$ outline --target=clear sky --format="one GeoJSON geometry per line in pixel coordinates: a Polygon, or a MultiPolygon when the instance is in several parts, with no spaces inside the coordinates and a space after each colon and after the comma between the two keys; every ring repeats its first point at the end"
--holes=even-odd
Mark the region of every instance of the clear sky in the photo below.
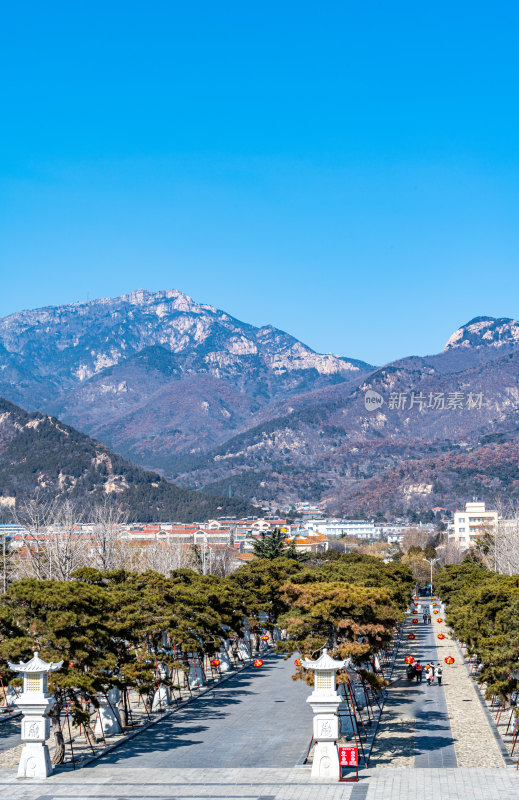
{"type": "Polygon", "coordinates": [[[398,0],[317,2],[101,2],[6,3],[0,33],[1,98],[0,113],[0,316],[28,308],[117,295],[139,288],[176,288],[256,325],[272,324],[292,333],[315,349],[381,363],[404,355],[437,352],[454,329],[476,315],[517,316],[519,280],[519,7],[517,2],[402,2],[398,0]]]}

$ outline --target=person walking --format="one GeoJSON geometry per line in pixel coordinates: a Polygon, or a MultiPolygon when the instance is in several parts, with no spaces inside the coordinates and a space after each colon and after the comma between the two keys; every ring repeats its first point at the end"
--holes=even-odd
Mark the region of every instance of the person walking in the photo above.
{"type": "Polygon", "coordinates": [[[432,620],[430,612],[428,615],[428,619],[427,620],[430,625],[432,621],[432,620]]]}
{"type": "Polygon", "coordinates": [[[415,665],[416,682],[420,683],[422,682],[423,674],[423,666],[419,660],[415,665]]]}
{"type": "Polygon", "coordinates": [[[434,669],[432,665],[428,664],[426,668],[426,681],[429,686],[433,685],[434,675],[434,669]]]}
{"type": "Polygon", "coordinates": [[[423,617],[423,623],[425,624],[427,621],[427,614],[424,610],[423,617]]]}
{"type": "Polygon", "coordinates": [[[441,686],[442,682],[443,669],[439,661],[435,669],[435,676],[437,680],[439,686],[441,686]]]}

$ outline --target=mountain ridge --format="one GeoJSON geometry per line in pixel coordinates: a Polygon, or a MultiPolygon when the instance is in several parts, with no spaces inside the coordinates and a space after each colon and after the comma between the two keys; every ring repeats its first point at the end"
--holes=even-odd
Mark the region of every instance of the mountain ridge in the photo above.
{"type": "MultiPolygon", "coordinates": [[[[426,485],[427,464],[440,452],[458,456],[459,447],[474,449],[482,437],[502,434],[514,441],[519,404],[519,323],[511,318],[475,317],[452,333],[443,351],[427,356],[407,356],[377,368],[357,359],[317,353],[287,333],[267,324],[260,328],[245,323],[208,304],[199,304],[182,292],[172,289],[155,292],[140,290],[121,296],[19,313],[0,320],[0,391],[10,400],[53,415],[101,441],[127,458],[200,491],[226,491],[229,485],[248,502],[292,503],[302,499],[320,500],[344,511],[342,497],[361,508],[362,486],[376,506],[374,486],[385,497],[375,476],[386,475],[396,494],[383,502],[395,508],[408,502],[418,506],[434,499],[440,506],[450,501],[455,481],[445,480],[446,495],[431,492],[429,498],[409,491],[394,479],[401,463],[416,462],[426,485]],[[463,394],[463,402],[482,393],[482,408],[432,407],[432,398],[442,395],[445,405],[454,393],[463,394]],[[384,402],[373,414],[365,407],[366,391],[378,391],[384,402]],[[395,408],[392,397],[406,396],[406,407],[395,408]],[[426,399],[417,410],[416,393],[426,399]]],[[[499,459],[499,447],[490,451],[499,459]]]]}
{"type": "Polygon", "coordinates": [[[68,498],[79,502],[85,508],[110,496],[114,498],[117,505],[133,522],[168,521],[191,522],[228,514],[244,514],[253,512],[254,508],[239,500],[230,500],[217,496],[204,495],[172,485],[156,473],[147,471],[112,452],[107,447],[54,418],[37,412],[28,413],[0,396],[0,508],[15,512],[18,506],[37,494],[42,501],[68,498]]]}

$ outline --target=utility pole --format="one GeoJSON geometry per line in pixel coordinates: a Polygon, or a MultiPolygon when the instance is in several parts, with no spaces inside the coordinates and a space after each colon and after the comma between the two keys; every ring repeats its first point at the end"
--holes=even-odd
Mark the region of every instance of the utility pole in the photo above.
{"type": "Polygon", "coordinates": [[[7,588],[7,577],[6,554],[6,534],[4,533],[2,538],[3,540],[3,548],[2,553],[3,551],[3,592],[5,595],[7,588]]]}
{"type": "Polygon", "coordinates": [[[430,577],[431,597],[433,593],[433,564],[437,562],[440,559],[431,559],[423,558],[423,560],[430,564],[430,577]]]}

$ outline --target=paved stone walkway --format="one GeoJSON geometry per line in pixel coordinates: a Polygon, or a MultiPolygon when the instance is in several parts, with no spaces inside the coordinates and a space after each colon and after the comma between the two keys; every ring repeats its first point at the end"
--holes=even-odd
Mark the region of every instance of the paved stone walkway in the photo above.
{"type": "Polygon", "coordinates": [[[457,657],[454,643],[447,639],[443,645],[435,638],[442,627],[435,622],[431,626],[406,624],[369,770],[362,770],[358,784],[311,780],[309,768],[295,767],[309,744],[312,717],[305,700],[310,690],[304,683],[291,681],[293,663],[276,656],[267,657],[262,670],[246,669],[184,708],[78,772],[60,771],[45,781],[17,780],[15,769],[0,769],[0,797],[10,800],[88,800],[150,800],[162,798],[181,800],[376,800],[512,800],[519,797],[519,771],[506,769],[481,706],[474,704],[475,690],[460,659],[453,667],[444,667],[444,686],[408,683],[405,673],[404,655],[437,662],[448,653],[457,657]],[[406,638],[411,629],[418,637],[413,643],[406,638]],[[470,737],[470,747],[461,741],[470,737]],[[464,710],[469,699],[470,713],[464,710]]]}
{"type": "Polygon", "coordinates": [[[0,753],[1,753],[12,748],[16,748],[20,743],[20,730],[22,717],[20,714],[13,716],[4,714],[0,721],[0,753]]]}
{"type": "Polygon", "coordinates": [[[309,745],[312,731],[312,713],[305,701],[311,690],[304,682],[290,680],[294,670],[293,659],[285,660],[279,656],[272,655],[265,658],[263,667],[259,670],[252,667],[242,671],[185,707],[104,756],[101,763],[127,769],[144,767],[167,768],[175,767],[194,768],[204,764],[221,768],[260,767],[294,767],[309,745]]]}
{"type": "Polygon", "coordinates": [[[0,797],[10,800],[91,800],[203,800],[514,800],[519,797],[519,775],[514,769],[408,769],[363,771],[359,784],[342,784],[325,781],[311,782],[308,769],[217,769],[202,765],[197,769],[157,769],[147,768],[122,770],[100,764],[76,773],[68,772],[43,781],[17,781],[13,770],[0,771],[0,797]]]}
{"type": "Polygon", "coordinates": [[[473,680],[469,676],[445,622],[437,623],[434,615],[431,624],[424,624],[420,614],[418,625],[412,624],[410,619],[406,621],[393,675],[394,679],[389,690],[369,767],[403,768],[422,767],[477,767],[504,768],[505,764],[499,747],[477,695],[473,680]],[[443,669],[442,687],[407,682],[404,659],[408,654],[424,663],[441,661],[443,669]],[[444,657],[451,654],[455,659],[455,665],[445,665],[444,657]],[[407,636],[412,631],[416,636],[415,641],[408,640],[407,636]],[[447,638],[442,641],[436,637],[443,632],[447,638]]]}
{"type": "Polygon", "coordinates": [[[425,624],[421,621],[415,626],[409,618],[404,625],[403,634],[393,673],[394,679],[389,689],[370,763],[371,767],[411,768],[416,767],[456,767],[457,763],[443,687],[436,684],[430,687],[425,683],[408,682],[404,657],[411,654],[416,660],[420,659],[424,665],[430,662],[436,664],[439,658],[436,646],[434,623],[425,624]],[[413,642],[406,637],[412,631],[417,637],[413,642]]]}
{"type": "Polygon", "coordinates": [[[504,767],[505,763],[493,732],[482,706],[473,680],[469,675],[463,662],[460,650],[452,639],[447,625],[443,622],[439,624],[434,624],[435,634],[443,633],[448,637],[442,641],[436,639],[437,643],[439,659],[444,667],[445,698],[449,716],[458,766],[463,767],[504,767]],[[451,654],[455,659],[455,663],[450,666],[444,665],[444,657],[451,654]]]}

